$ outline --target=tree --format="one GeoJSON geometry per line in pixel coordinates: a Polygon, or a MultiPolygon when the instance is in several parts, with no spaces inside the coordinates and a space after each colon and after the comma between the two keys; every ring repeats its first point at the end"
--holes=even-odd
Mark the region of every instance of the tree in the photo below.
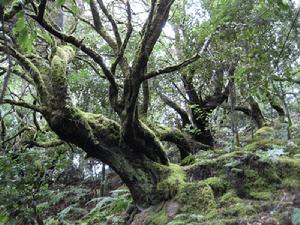
{"type": "MultiPolygon", "coordinates": [[[[93,157],[110,166],[122,179],[129,189],[136,204],[141,207],[148,207],[172,198],[178,190],[181,181],[173,177],[183,169],[170,163],[161,141],[166,141],[176,144],[183,159],[192,152],[189,140],[184,132],[187,131],[193,139],[209,146],[213,146],[213,136],[209,129],[210,114],[231,96],[231,110],[241,108],[235,101],[245,98],[250,106],[246,114],[254,116],[259,128],[263,125],[263,116],[256,101],[258,97],[251,91],[258,82],[265,84],[269,79],[268,74],[274,72],[274,59],[282,42],[282,33],[278,42],[273,42],[278,36],[277,28],[281,30],[284,24],[276,24],[282,19],[274,16],[280,8],[280,0],[273,7],[274,21],[260,14],[263,7],[270,6],[274,1],[263,2],[251,1],[242,4],[244,10],[240,10],[241,1],[201,1],[209,17],[209,21],[184,24],[186,17],[179,15],[179,22],[175,20],[171,22],[175,35],[174,40],[163,39],[162,30],[168,20],[174,0],[130,1],[105,1],[101,0],[79,1],[42,1],[5,2],[2,15],[0,44],[1,60],[4,64],[0,71],[6,78],[3,83],[1,103],[31,110],[30,116],[20,116],[20,130],[13,138],[30,129],[26,125],[42,132],[40,124],[51,129],[59,139],[49,143],[39,143],[33,134],[29,146],[48,146],[65,143],[72,144],[84,150],[88,157],[93,157]],[[149,86],[150,81],[164,74],[177,72],[183,91],[178,87],[177,93],[186,101],[186,109],[175,103],[180,98],[170,99],[167,94],[161,94],[162,100],[176,111],[182,119],[180,129],[170,128],[152,123],[149,119],[150,98],[153,93],[149,86]],[[176,55],[178,63],[156,63],[162,54],[164,60],[170,55],[154,47],[162,40],[170,45],[175,45],[177,50],[176,55]],[[18,94],[8,89],[6,83],[12,82],[10,74],[19,82],[27,85],[18,88],[18,94]],[[77,90],[89,86],[88,92],[79,97],[76,96],[77,90]],[[89,77],[88,84],[81,82],[80,77],[89,77]],[[189,124],[199,132],[185,129],[189,124]],[[248,94],[239,96],[242,91],[248,94]],[[271,32],[270,37],[264,29],[271,32]],[[275,43],[269,47],[270,41],[275,43]],[[237,89],[233,95],[233,87],[237,89]]],[[[6,138],[5,125],[2,118],[2,143],[11,140],[6,138]]],[[[292,11],[288,8],[284,22],[292,11]]]]}
{"type": "Polygon", "coordinates": [[[149,6],[149,13],[141,31],[138,43],[130,43],[130,38],[139,38],[133,33],[132,16],[132,10],[129,1],[120,1],[118,6],[124,7],[127,16],[126,20],[118,25],[116,19],[102,0],[95,1],[91,0],[89,5],[92,16],[92,24],[80,16],[74,9],[70,9],[73,5],[69,1],[51,10],[53,4],[43,0],[39,2],[24,3],[21,7],[12,7],[5,11],[3,27],[9,26],[13,18],[17,18],[17,25],[14,33],[7,30],[0,43],[0,51],[10,56],[21,66],[20,70],[28,82],[35,88],[34,103],[21,100],[4,99],[3,103],[27,108],[41,114],[47,122],[51,129],[62,140],[82,148],[89,156],[100,160],[115,170],[129,188],[134,199],[137,204],[144,207],[158,203],[172,197],[176,188],[158,184],[165,181],[172,173],[172,168],[161,144],[155,133],[144,123],[140,119],[138,108],[138,98],[141,85],[149,79],[179,69],[195,60],[191,59],[177,65],[154,71],[147,72],[147,66],[155,45],[167,20],[173,0],[150,1],[149,6]],[[118,117],[116,121],[109,119],[104,115],[85,112],[75,106],[68,91],[68,77],[70,64],[79,54],[83,54],[85,60],[92,65],[100,76],[108,82],[109,86],[107,92],[111,108],[118,117]],[[53,16],[60,11],[60,7],[67,8],[70,14],[77,16],[80,20],[90,25],[101,37],[100,45],[104,43],[109,48],[110,58],[105,58],[100,49],[95,49],[74,34],[63,32],[68,29],[57,22],[53,16]],[[30,32],[26,26],[30,25],[39,26],[34,32],[30,32]],[[132,51],[129,45],[133,45],[136,49],[135,53],[131,55],[125,51],[132,51]],[[46,43],[46,51],[51,50],[50,55],[43,51],[42,43],[46,43]],[[126,35],[121,35],[120,30],[126,28],[126,35]],[[17,29],[18,43],[14,41],[17,29]],[[110,26],[111,32],[105,27],[110,26]],[[28,35],[32,35],[31,41],[28,35]],[[30,50],[33,54],[29,55],[30,50]]]}

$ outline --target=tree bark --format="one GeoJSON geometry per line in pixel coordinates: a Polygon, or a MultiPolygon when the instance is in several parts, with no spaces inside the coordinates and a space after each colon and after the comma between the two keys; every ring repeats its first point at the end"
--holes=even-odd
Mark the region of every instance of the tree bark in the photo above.
{"type": "MultiPolygon", "coordinates": [[[[102,115],[83,112],[74,106],[68,93],[67,66],[75,53],[71,46],[56,46],[51,56],[51,64],[48,71],[41,72],[34,63],[11,46],[5,46],[0,42],[0,50],[10,54],[22,65],[23,69],[29,72],[35,85],[38,96],[38,106],[22,103],[23,106],[39,112],[43,115],[50,127],[63,141],[74,144],[84,150],[88,155],[97,159],[108,165],[118,174],[129,189],[135,203],[142,207],[148,207],[172,198],[177,189],[176,184],[168,185],[168,178],[173,171],[166,154],[160,142],[155,133],[139,120],[138,110],[138,96],[141,85],[145,78],[149,58],[167,20],[169,12],[174,0],[151,1],[151,7],[149,15],[141,33],[141,39],[137,46],[135,56],[131,68],[125,71],[123,86],[123,95],[119,94],[120,86],[114,76],[115,68],[118,63],[113,63],[109,69],[102,55],[75,37],[59,31],[44,18],[47,1],[42,1],[36,16],[30,13],[30,17],[51,34],[65,43],[69,43],[79,49],[92,59],[101,69],[109,84],[109,99],[112,109],[118,114],[120,123],[111,120],[102,115]]],[[[118,58],[122,61],[127,40],[121,41],[118,32],[118,28],[110,14],[106,10],[102,1],[97,1],[101,9],[111,24],[118,48],[118,56],[114,59],[118,62],[118,58]]],[[[10,102],[21,106],[20,102],[10,102]]],[[[130,7],[128,7],[129,15],[131,12],[130,7]]],[[[94,14],[93,20],[97,19],[94,14]]]]}
{"type": "Polygon", "coordinates": [[[155,143],[151,143],[150,139],[144,138],[145,143],[141,149],[139,146],[129,146],[125,143],[120,143],[120,126],[115,122],[97,114],[85,113],[71,106],[61,109],[52,110],[44,115],[53,131],[63,140],[76,145],[84,150],[90,156],[100,160],[111,167],[121,178],[128,187],[132,195],[135,202],[140,206],[144,207],[158,203],[172,197],[168,195],[168,190],[160,189],[158,184],[167,177],[170,170],[168,166],[168,161],[166,157],[162,159],[161,155],[165,156],[164,153],[153,152],[155,143]],[[145,152],[152,152],[149,157],[145,152]]]}
{"type": "Polygon", "coordinates": [[[262,113],[258,104],[252,96],[251,95],[248,99],[249,104],[251,109],[251,116],[252,118],[255,122],[258,128],[259,128],[263,127],[265,123],[265,119],[262,113]]]}
{"type": "Polygon", "coordinates": [[[276,99],[276,98],[271,96],[271,93],[267,92],[267,97],[272,108],[278,113],[280,122],[284,122],[285,115],[285,111],[284,110],[280,105],[276,99]]]}

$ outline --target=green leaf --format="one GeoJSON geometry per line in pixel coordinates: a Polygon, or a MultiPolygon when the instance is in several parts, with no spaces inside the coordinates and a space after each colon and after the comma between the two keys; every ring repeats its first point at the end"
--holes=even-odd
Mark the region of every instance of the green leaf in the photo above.
{"type": "Polygon", "coordinates": [[[38,30],[37,33],[50,44],[52,43],[52,41],[51,36],[47,33],[40,30],[38,30]]]}

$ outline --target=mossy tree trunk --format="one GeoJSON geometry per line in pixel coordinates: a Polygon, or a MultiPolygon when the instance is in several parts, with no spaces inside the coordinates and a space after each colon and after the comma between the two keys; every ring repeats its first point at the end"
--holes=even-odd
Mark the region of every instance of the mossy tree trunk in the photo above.
{"type": "Polygon", "coordinates": [[[100,160],[115,170],[129,188],[136,203],[141,206],[147,206],[161,202],[171,197],[168,190],[160,189],[158,183],[165,179],[169,172],[168,163],[168,159],[159,141],[151,130],[134,116],[122,114],[121,120],[121,124],[107,118],[102,115],[83,112],[73,105],[68,94],[66,76],[66,69],[67,63],[72,57],[72,49],[69,47],[59,47],[53,58],[49,75],[52,85],[46,90],[51,101],[43,101],[45,108],[42,112],[52,130],[60,137],[60,139],[73,144],[83,149],[89,156],[100,160]]]}
{"type": "Polygon", "coordinates": [[[271,106],[278,114],[280,122],[284,122],[285,118],[285,112],[283,108],[280,104],[278,100],[277,98],[276,100],[276,96],[271,96],[273,95],[269,92],[266,92],[267,97],[269,102],[271,106]]]}
{"type": "Polygon", "coordinates": [[[261,110],[258,103],[255,100],[251,95],[248,99],[249,104],[251,109],[251,116],[252,118],[255,122],[258,128],[260,128],[264,126],[266,122],[261,110]]]}
{"type": "MultiPolygon", "coordinates": [[[[148,18],[141,33],[141,39],[137,46],[135,56],[130,68],[124,53],[132,32],[131,17],[131,10],[129,1],[126,2],[128,24],[126,36],[122,39],[115,21],[101,0],[97,1],[98,7],[95,6],[96,2],[92,0],[90,5],[93,16],[94,28],[115,53],[115,60],[109,68],[100,54],[77,38],[57,30],[46,17],[47,1],[41,1],[36,15],[30,14],[31,19],[35,20],[43,29],[59,40],[63,40],[64,46],[53,46],[50,65],[44,66],[46,62],[32,61],[18,51],[16,46],[5,46],[0,42],[0,51],[9,54],[22,65],[23,69],[27,71],[29,75],[28,79],[35,87],[37,95],[37,104],[33,105],[26,102],[18,102],[6,99],[4,103],[25,107],[42,114],[53,131],[64,141],[75,145],[83,149],[89,156],[100,160],[114,169],[128,187],[136,204],[142,207],[153,205],[171,198],[176,191],[176,184],[170,185],[164,185],[173,171],[169,165],[168,159],[160,142],[158,131],[154,132],[140,121],[138,111],[138,97],[141,85],[146,80],[158,75],[180,69],[181,66],[194,61],[188,59],[187,63],[173,66],[157,71],[147,73],[148,60],[164,26],[167,20],[173,0],[164,0],[152,1],[148,18]],[[84,112],[74,106],[68,92],[67,71],[68,63],[75,57],[74,46],[83,52],[101,68],[105,78],[109,83],[109,89],[108,94],[111,107],[119,117],[119,123],[109,119],[102,115],[84,112]],[[114,39],[108,32],[104,30],[99,19],[99,8],[107,18],[113,29],[114,39]],[[118,83],[115,77],[118,64],[120,68],[119,72],[124,76],[123,83],[118,83]]],[[[160,136],[168,140],[167,132],[160,136]]],[[[174,142],[174,138],[169,139],[174,142]]]]}
{"type": "Polygon", "coordinates": [[[210,146],[214,146],[214,141],[209,125],[209,118],[211,113],[225,101],[228,99],[229,93],[229,85],[231,82],[224,88],[223,82],[219,81],[219,80],[223,80],[223,74],[227,69],[231,77],[234,75],[235,68],[232,66],[227,68],[223,67],[218,71],[218,81],[211,87],[216,90],[211,95],[207,96],[203,99],[201,95],[201,91],[197,92],[195,87],[193,83],[194,71],[184,72],[181,73],[181,77],[188,99],[187,105],[189,113],[187,112],[165,95],[160,95],[165,104],[172,108],[180,115],[182,122],[182,127],[190,126],[188,130],[189,130],[191,135],[193,139],[205,145],[210,146]]]}

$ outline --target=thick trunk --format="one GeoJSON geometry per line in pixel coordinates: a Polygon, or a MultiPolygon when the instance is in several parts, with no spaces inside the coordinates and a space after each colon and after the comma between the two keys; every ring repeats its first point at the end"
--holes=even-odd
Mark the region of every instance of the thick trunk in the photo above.
{"type": "Polygon", "coordinates": [[[250,96],[248,100],[251,108],[252,117],[256,124],[258,128],[260,128],[264,126],[265,122],[264,116],[263,115],[258,104],[252,96],[250,96]]]}
{"type": "Polygon", "coordinates": [[[272,96],[268,91],[267,93],[267,97],[272,108],[277,112],[279,116],[280,122],[284,122],[285,115],[285,111],[284,110],[280,105],[276,98],[277,97],[272,96]]]}
{"type": "Polygon", "coordinates": [[[158,142],[151,142],[155,136],[150,131],[144,131],[143,135],[139,134],[132,144],[128,146],[128,139],[125,143],[119,141],[120,128],[117,123],[104,117],[105,116],[88,113],[85,113],[73,107],[69,107],[62,110],[52,110],[44,115],[53,131],[64,141],[74,144],[82,149],[90,156],[98,159],[111,167],[118,174],[129,189],[136,204],[142,207],[153,205],[166,200],[172,197],[172,192],[165,187],[162,189],[160,183],[167,178],[171,170],[168,164],[167,158],[164,158],[164,153],[155,150],[158,142]]]}

